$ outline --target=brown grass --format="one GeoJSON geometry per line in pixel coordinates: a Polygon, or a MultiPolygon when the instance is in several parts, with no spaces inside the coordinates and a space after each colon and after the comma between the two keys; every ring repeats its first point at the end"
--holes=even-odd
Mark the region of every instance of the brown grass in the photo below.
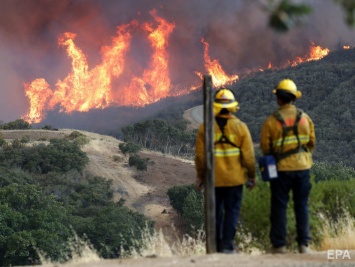
{"type": "Polygon", "coordinates": [[[322,232],[323,239],[321,243],[320,250],[336,249],[351,250],[355,250],[355,221],[354,217],[352,217],[348,211],[345,211],[342,217],[335,223],[325,219],[324,222],[322,232]]]}

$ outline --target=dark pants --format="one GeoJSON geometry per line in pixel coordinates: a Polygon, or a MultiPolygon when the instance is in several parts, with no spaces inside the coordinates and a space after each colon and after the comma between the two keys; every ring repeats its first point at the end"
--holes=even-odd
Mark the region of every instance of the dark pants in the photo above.
{"type": "Polygon", "coordinates": [[[270,239],[273,246],[277,248],[286,245],[286,222],[287,224],[286,212],[289,199],[289,192],[292,191],[293,197],[295,217],[296,218],[297,238],[296,240],[299,245],[307,245],[310,239],[309,226],[308,201],[311,188],[310,177],[310,170],[299,171],[278,172],[278,178],[270,181],[271,191],[271,213],[270,218],[271,222],[270,239]]]}
{"type": "Polygon", "coordinates": [[[241,206],[243,187],[241,184],[240,186],[230,187],[216,187],[215,190],[216,216],[216,232],[217,252],[221,252],[224,250],[234,250],[234,239],[240,210],[241,206]]]}

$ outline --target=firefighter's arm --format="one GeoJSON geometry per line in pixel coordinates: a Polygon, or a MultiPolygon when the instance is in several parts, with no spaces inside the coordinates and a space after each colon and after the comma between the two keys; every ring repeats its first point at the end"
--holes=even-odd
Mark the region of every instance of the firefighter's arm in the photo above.
{"type": "Polygon", "coordinates": [[[273,151],[272,150],[271,136],[270,125],[270,121],[268,118],[264,123],[261,130],[260,144],[260,148],[262,152],[263,155],[267,155],[272,154],[273,151]]]}
{"type": "Polygon", "coordinates": [[[307,119],[309,123],[310,131],[309,138],[309,142],[307,143],[307,147],[311,153],[314,149],[316,144],[316,138],[315,133],[314,124],[312,120],[308,115],[307,118],[307,119]]]}
{"type": "Polygon", "coordinates": [[[243,160],[243,165],[246,169],[249,180],[251,179],[255,179],[256,172],[255,167],[255,159],[254,144],[253,144],[251,135],[247,126],[245,125],[244,124],[243,131],[243,140],[241,146],[241,153],[243,160]]]}

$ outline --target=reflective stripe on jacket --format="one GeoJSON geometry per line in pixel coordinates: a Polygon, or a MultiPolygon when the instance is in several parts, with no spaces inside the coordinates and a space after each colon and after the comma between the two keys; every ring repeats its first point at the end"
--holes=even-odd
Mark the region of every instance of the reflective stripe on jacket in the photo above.
{"type": "MultiPolygon", "coordinates": [[[[298,125],[298,136],[301,143],[306,149],[308,151],[302,151],[287,157],[278,161],[277,166],[279,171],[288,171],[305,170],[311,168],[313,163],[311,154],[314,149],[316,141],[314,125],[310,117],[306,113],[302,112],[302,115],[298,125]]],[[[281,146],[283,129],[281,124],[274,115],[269,115],[262,126],[261,135],[260,147],[264,155],[276,154],[281,146]]],[[[287,126],[291,126],[294,124],[297,112],[297,108],[292,104],[287,104],[279,107],[278,111],[283,118],[287,126]]],[[[283,144],[282,152],[297,148],[298,142],[296,135],[292,131],[287,134],[283,144]]]]}
{"type": "MultiPolygon", "coordinates": [[[[224,130],[225,136],[233,143],[238,147],[236,147],[227,143],[216,143],[214,148],[215,174],[215,187],[225,187],[241,185],[245,183],[248,177],[251,178],[255,178],[255,158],[254,149],[251,136],[247,125],[233,115],[221,115],[219,116],[228,118],[227,124],[225,125],[224,130]]],[[[196,141],[195,164],[198,178],[203,179],[204,177],[204,124],[200,124],[196,141]]],[[[218,141],[222,134],[216,121],[214,123],[214,141],[218,141]]]]}

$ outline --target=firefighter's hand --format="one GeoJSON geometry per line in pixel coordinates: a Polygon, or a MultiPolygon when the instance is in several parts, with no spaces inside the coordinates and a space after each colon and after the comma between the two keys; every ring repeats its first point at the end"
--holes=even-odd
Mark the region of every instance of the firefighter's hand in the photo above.
{"type": "Polygon", "coordinates": [[[256,181],[255,177],[253,178],[249,178],[247,182],[246,183],[246,187],[250,190],[252,190],[256,185],[256,181]]]}
{"type": "Polygon", "coordinates": [[[195,183],[196,190],[200,192],[201,191],[203,187],[203,183],[202,179],[197,177],[195,183]]]}

